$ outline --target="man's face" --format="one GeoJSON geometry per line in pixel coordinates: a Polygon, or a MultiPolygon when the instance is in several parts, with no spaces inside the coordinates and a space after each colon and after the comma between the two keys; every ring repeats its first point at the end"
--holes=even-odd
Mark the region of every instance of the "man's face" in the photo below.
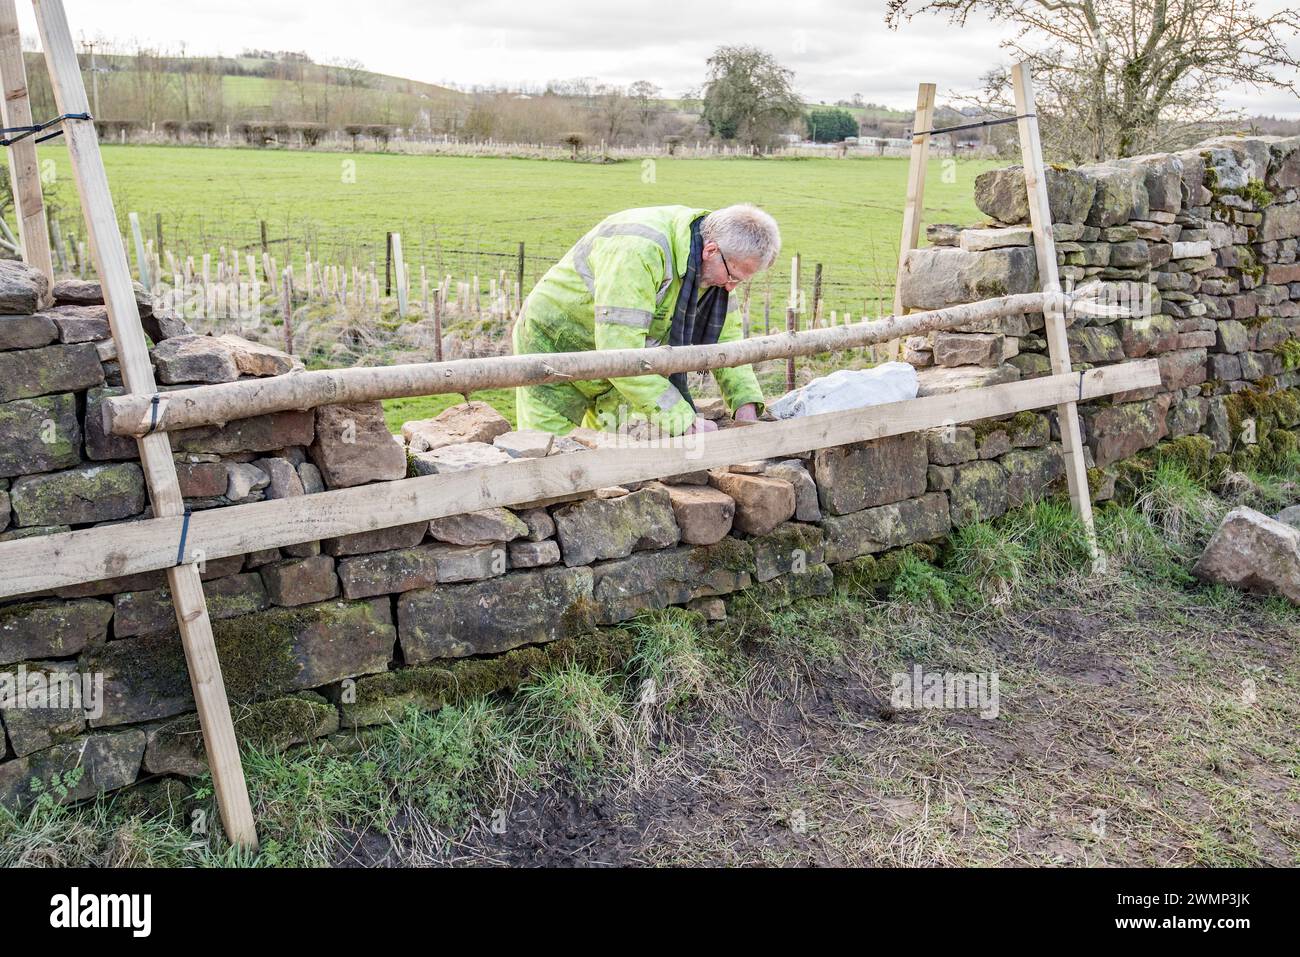
{"type": "Polygon", "coordinates": [[[723,253],[715,242],[711,241],[704,244],[702,252],[701,281],[705,286],[724,286],[729,292],[761,271],[758,264],[754,261],[734,258],[723,253]]]}

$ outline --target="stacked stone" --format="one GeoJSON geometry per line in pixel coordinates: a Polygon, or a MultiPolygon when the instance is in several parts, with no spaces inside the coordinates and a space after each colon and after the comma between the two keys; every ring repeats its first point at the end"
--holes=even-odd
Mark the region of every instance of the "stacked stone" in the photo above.
{"type": "MultiPolygon", "coordinates": [[[[1165,438],[1206,433],[1216,453],[1235,453],[1255,441],[1248,415],[1244,428],[1227,397],[1246,390],[1289,388],[1299,379],[1285,347],[1300,322],[1300,259],[1300,138],[1230,136],[1211,140],[1184,152],[1136,157],[1077,169],[1047,168],[1046,181],[1061,279],[1065,290],[1091,291],[1120,310],[1068,315],[1068,337],[1075,370],[1148,356],[1159,359],[1162,387],[1129,396],[1115,408],[1084,410],[1088,465],[1105,468],[1165,438]]],[[[982,173],[975,182],[975,202],[992,221],[968,229],[945,225],[928,230],[931,247],[910,253],[901,279],[904,306],[934,308],[1035,289],[1039,286],[1021,166],[982,173]]],[[[922,394],[1043,375],[1051,371],[1040,314],[908,339],[906,358],[919,368],[922,394]]],[[[1108,476],[1093,476],[1105,488],[1108,476]]]]}
{"type": "MultiPolygon", "coordinates": [[[[497,508],[209,561],[201,570],[220,657],[242,740],[277,748],[390,720],[410,704],[435,709],[460,694],[505,688],[564,656],[588,654],[601,668],[616,625],[646,610],[681,604],[721,618],[724,597],[744,588],[767,604],[830,591],[836,580],[869,583],[885,580],[899,548],[922,545],[1061,489],[1063,467],[1052,413],[1025,412],[1013,417],[676,476],[530,507],[497,508]]],[[[1241,469],[1294,443],[1300,414],[1293,333],[1300,316],[1300,151],[1297,140],[1232,138],[1180,153],[1047,173],[1062,276],[1077,285],[1134,283],[1150,302],[1150,316],[1072,316],[1069,334],[1076,368],[1153,355],[1161,362],[1162,386],[1081,406],[1093,497],[1109,496],[1122,461],[1171,437],[1241,469]]],[[[0,673],[84,671],[104,676],[103,710],[14,708],[1,699],[0,803],[30,799],[32,779],[80,766],[73,799],[129,784],[140,776],[198,774],[205,763],[165,574],[155,571],[0,601],[0,673]]],[[[104,435],[98,406],[120,383],[97,286],[66,281],[49,290],[40,275],[18,264],[0,262],[0,539],[145,518],[147,499],[133,441],[104,435]]],[[[580,430],[564,438],[518,430],[483,403],[464,403],[390,434],[379,402],[262,416],[171,434],[183,493],[190,508],[208,508],[513,462],[548,455],[583,455],[611,438],[580,430]]],[[[994,221],[975,229],[934,231],[935,246],[911,255],[903,283],[907,305],[934,308],[1038,287],[1019,169],[982,175],[976,201],[994,221]]],[[[927,393],[1043,375],[1048,367],[1041,315],[1026,315],[908,343],[927,393]]],[[[294,358],[236,337],[194,337],[175,317],[155,316],[144,305],[161,390],[297,371],[294,358]]]]}

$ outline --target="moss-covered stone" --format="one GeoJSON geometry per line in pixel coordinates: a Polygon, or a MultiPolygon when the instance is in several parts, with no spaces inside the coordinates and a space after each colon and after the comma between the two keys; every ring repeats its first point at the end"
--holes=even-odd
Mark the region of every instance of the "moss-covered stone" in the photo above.
{"type": "Polygon", "coordinates": [[[767,581],[795,569],[822,562],[824,553],[822,529],[818,526],[794,522],[785,522],[767,535],[751,539],[755,562],[755,579],[760,582],[767,581]]]}
{"type": "Polygon", "coordinates": [[[620,670],[636,651],[632,634],[624,629],[599,629],[589,633],[562,639],[543,645],[525,646],[495,657],[442,660],[356,680],[346,700],[340,695],[339,706],[342,726],[352,728],[384,723],[399,717],[409,705],[428,710],[515,688],[539,675],[575,662],[590,672],[605,673],[620,670]]]}
{"type": "Polygon", "coordinates": [[[717,571],[727,571],[737,573],[747,572],[752,573],[756,570],[753,547],[750,541],[729,536],[712,545],[696,547],[691,550],[689,558],[692,565],[705,574],[717,571]]]}
{"type": "Polygon", "coordinates": [[[39,782],[62,803],[86,799],[99,792],[117,789],[133,782],[138,773],[145,744],[145,733],[137,728],[114,733],[86,735],[21,758],[0,763],[0,805],[15,808],[31,803],[38,792],[32,781],[39,782]],[[75,769],[79,776],[63,794],[48,789],[54,775],[60,775],[65,785],[70,784],[66,776],[75,769]]]}
{"type": "Polygon", "coordinates": [[[938,556],[938,549],[929,544],[915,544],[876,555],[868,555],[832,565],[835,590],[850,594],[878,594],[887,590],[897,575],[906,555],[913,555],[927,562],[933,562],[938,556]]]}
{"type": "MultiPolygon", "coordinates": [[[[118,639],[136,635],[175,631],[176,625],[175,610],[170,588],[162,588],[120,593],[115,596],[114,634],[118,639]]],[[[210,619],[214,621],[248,615],[268,607],[268,596],[261,577],[255,572],[222,577],[205,583],[204,590],[210,619]]]]}
{"type": "Polygon", "coordinates": [[[82,433],[77,414],[77,397],[71,393],[60,394],[0,403],[0,476],[13,476],[53,471],[73,467],[81,461],[82,433]]]}
{"type": "Polygon", "coordinates": [[[103,370],[94,343],[85,343],[52,345],[41,348],[0,352],[0,404],[13,400],[57,393],[73,392],[104,384],[103,370]]]}
{"type": "Polygon", "coordinates": [[[1006,472],[1006,488],[1009,507],[1018,507],[1048,496],[1052,493],[1053,487],[1060,484],[1065,478],[1064,458],[1059,447],[1052,446],[1039,449],[1019,449],[1008,452],[998,460],[1006,472]]]}
{"type": "Polygon", "coordinates": [[[1183,436],[1160,444],[1153,451],[1153,459],[1156,464],[1172,464],[1182,469],[1195,480],[1203,482],[1208,481],[1213,477],[1213,464],[1214,454],[1213,443],[1204,435],[1195,434],[1183,436]]]}
{"type": "MultiPolygon", "coordinates": [[[[233,703],[258,701],[289,691],[323,686],[343,678],[385,671],[397,641],[387,601],[331,602],[289,609],[276,609],[213,623],[213,631],[228,697],[233,703]]],[[[150,635],[111,642],[82,655],[82,669],[104,673],[104,714],[90,722],[95,727],[168,717],[193,709],[189,678],[181,643],[174,635],[150,635]]]]}
{"type": "Polygon", "coordinates": [[[828,516],[822,524],[826,539],[825,557],[828,562],[837,563],[915,542],[935,539],[947,534],[951,528],[948,496],[940,492],[931,492],[916,498],[868,509],[845,516],[828,516]]]}
{"type": "Polygon", "coordinates": [[[103,643],[114,608],[107,602],[87,599],[75,601],[36,600],[0,607],[0,664],[47,658],[56,658],[79,654],[88,644],[103,643]]]}
{"type": "MultiPolygon", "coordinates": [[[[338,731],[339,719],[336,707],[317,693],[305,693],[237,706],[231,709],[235,732],[242,747],[255,747],[275,752],[338,731]]],[[[149,730],[143,765],[150,773],[196,776],[206,772],[208,768],[199,721],[196,714],[188,714],[149,730]]]]}
{"type": "Polygon", "coordinates": [[[489,581],[419,589],[403,594],[398,601],[398,620],[401,645],[406,660],[411,663],[504,651],[526,644],[539,643],[566,637],[585,626],[581,617],[576,621],[572,610],[579,601],[592,599],[593,569],[551,567],[534,571],[516,572],[489,581]]]}
{"type": "Polygon", "coordinates": [[[24,526],[91,523],[131,517],[142,511],[146,503],[143,472],[135,461],[108,464],[90,465],[64,471],[25,477],[14,482],[10,493],[17,524],[24,526]]]}
{"type": "Polygon", "coordinates": [[[746,600],[763,607],[780,607],[802,598],[829,594],[834,590],[835,576],[830,566],[825,564],[809,565],[803,572],[792,572],[764,582],[757,583],[744,593],[746,600]]]}
{"type": "Polygon", "coordinates": [[[602,624],[615,624],[648,610],[683,604],[695,598],[716,596],[748,587],[755,566],[752,547],[737,551],[729,558],[724,540],[714,545],[639,553],[619,561],[598,564],[591,569],[593,576],[592,598],[597,606],[596,622],[602,624]]]}
{"type": "Polygon", "coordinates": [[[949,494],[950,500],[950,513],[952,524],[958,527],[995,518],[1004,513],[1008,506],[1008,492],[1005,470],[995,461],[979,461],[956,466],[953,487],[949,494]]]}

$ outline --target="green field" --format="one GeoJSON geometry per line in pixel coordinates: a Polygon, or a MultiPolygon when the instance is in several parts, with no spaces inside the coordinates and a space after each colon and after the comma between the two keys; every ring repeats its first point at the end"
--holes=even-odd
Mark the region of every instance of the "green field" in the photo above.
{"type": "MultiPolygon", "coordinates": [[[[791,253],[801,253],[808,290],[814,262],[824,263],[827,307],[860,314],[867,299],[890,298],[898,247],[907,163],[905,159],[666,159],[598,164],[515,159],[176,147],[105,146],[103,152],[124,232],[128,211],[137,211],[151,234],[155,213],[162,213],[166,247],[197,256],[222,246],[257,247],[260,220],[266,220],[281,263],[287,245],[298,262],[308,237],[314,253],[338,262],[383,259],[385,231],[400,231],[408,262],[462,278],[512,268],[518,241],[526,242],[530,282],[597,220],[622,207],[678,203],[714,207],[738,201],[758,202],[776,216],[782,226],[785,249],[772,277],[773,303],[783,302],[791,253]]],[[[971,201],[973,178],[995,162],[932,160],[926,186],[927,222],[973,222],[981,216],[971,201]]],[[[79,229],[67,155],[60,145],[42,146],[42,157],[54,158],[67,231],[79,229]]]]}

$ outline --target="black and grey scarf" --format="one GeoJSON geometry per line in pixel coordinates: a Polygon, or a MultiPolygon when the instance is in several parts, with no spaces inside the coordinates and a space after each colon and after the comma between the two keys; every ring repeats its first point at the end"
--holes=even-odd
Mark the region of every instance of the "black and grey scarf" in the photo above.
{"type": "MultiPolygon", "coordinates": [[[[699,284],[704,242],[701,235],[702,218],[692,222],[690,250],[686,268],[669,331],[669,345],[674,346],[715,344],[718,340],[727,316],[728,292],[724,286],[711,286],[700,297],[699,284]]],[[[669,380],[683,397],[695,408],[687,382],[687,372],[670,374],[669,380]]]]}

